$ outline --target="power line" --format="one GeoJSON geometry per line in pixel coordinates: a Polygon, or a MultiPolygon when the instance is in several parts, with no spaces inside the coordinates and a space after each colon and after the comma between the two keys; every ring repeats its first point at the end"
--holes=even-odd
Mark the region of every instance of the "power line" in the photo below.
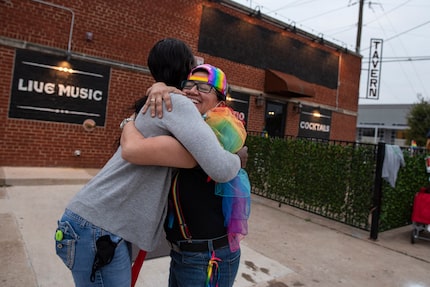
{"type": "Polygon", "coordinates": [[[423,23],[410,29],[393,36],[388,38],[384,40],[386,42],[397,37],[407,33],[421,27],[426,25],[430,23],[430,19],[429,21],[423,23]]]}
{"type": "Polygon", "coordinates": [[[319,17],[322,16],[335,12],[341,10],[349,8],[350,7],[342,7],[334,9],[333,9],[322,13],[320,14],[315,15],[301,20],[298,20],[298,22],[305,22],[309,20],[314,20],[314,19],[319,17]]]}
{"type": "MultiPolygon", "coordinates": [[[[384,39],[384,42],[386,42],[393,39],[398,37],[402,35],[410,32],[421,27],[426,25],[430,23],[430,19],[429,21],[423,23],[411,28],[407,30],[392,36],[388,38],[384,39]]],[[[365,50],[370,49],[370,47],[366,47],[368,48],[362,49],[365,50]]]]}
{"type": "Polygon", "coordinates": [[[295,7],[310,3],[315,1],[314,0],[310,0],[306,2],[305,2],[302,0],[295,0],[297,1],[293,1],[293,2],[270,11],[268,13],[275,13],[288,7],[295,7]],[[294,4],[298,3],[297,4],[297,5],[294,4]]]}
{"type": "MultiPolygon", "coordinates": [[[[381,62],[381,63],[400,62],[407,62],[424,61],[428,61],[430,60],[430,56],[417,56],[415,57],[384,57],[380,60],[381,62]]],[[[367,64],[371,61],[362,61],[362,64],[367,64]]]]}

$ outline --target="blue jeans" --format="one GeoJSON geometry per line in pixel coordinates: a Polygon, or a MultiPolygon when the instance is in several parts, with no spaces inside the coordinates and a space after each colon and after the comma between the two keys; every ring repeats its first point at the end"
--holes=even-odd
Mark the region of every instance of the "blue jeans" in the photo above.
{"type": "MultiPolygon", "coordinates": [[[[211,258],[211,252],[188,252],[184,251],[178,252],[171,249],[170,256],[171,258],[169,280],[169,287],[187,287],[191,286],[196,287],[206,287],[205,283],[207,276],[208,263],[211,258]]],[[[215,256],[223,260],[218,263],[219,280],[217,286],[222,287],[232,287],[239,267],[240,259],[240,249],[234,252],[231,252],[229,246],[226,246],[215,250],[215,256]]]]}
{"type": "Polygon", "coordinates": [[[76,287],[131,287],[131,259],[128,244],[123,239],[100,228],[92,224],[71,211],[66,210],[62,217],[58,222],[58,230],[62,231],[62,239],[58,241],[56,237],[56,254],[60,257],[67,267],[71,270],[76,287]],[[108,234],[113,242],[118,243],[112,261],[95,272],[95,281],[91,283],[90,278],[96,250],[96,243],[97,239],[108,234]]]}

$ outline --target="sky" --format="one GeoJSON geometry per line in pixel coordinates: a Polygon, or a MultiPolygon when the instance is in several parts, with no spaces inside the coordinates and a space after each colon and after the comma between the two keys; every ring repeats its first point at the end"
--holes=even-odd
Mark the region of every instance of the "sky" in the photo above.
{"type": "MultiPolygon", "coordinates": [[[[430,0],[364,0],[360,52],[363,57],[361,71],[359,104],[411,104],[418,103],[422,99],[430,102],[430,0]],[[368,79],[370,44],[371,39],[383,39],[379,84],[379,99],[366,99],[366,95],[368,79]]],[[[235,2],[252,9],[259,9],[261,13],[289,24],[293,24],[300,29],[318,36],[322,35],[324,39],[356,52],[359,11],[359,0],[235,0],[235,2]]]]}

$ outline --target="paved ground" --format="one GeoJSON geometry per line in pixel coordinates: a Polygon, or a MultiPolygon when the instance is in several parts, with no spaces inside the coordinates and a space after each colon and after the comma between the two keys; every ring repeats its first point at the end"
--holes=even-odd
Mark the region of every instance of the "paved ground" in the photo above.
{"type": "MultiPolygon", "coordinates": [[[[368,233],[288,206],[278,207],[277,203],[255,196],[252,200],[252,209],[249,224],[249,234],[242,244],[242,260],[235,287],[329,286],[368,287],[392,286],[407,287],[430,287],[430,241],[420,240],[414,244],[410,243],[411,226],[381,233],[377,241],[369,240],[368,233]]],[[[96,174],[97,170],[87,169],[52,168],[20,168],[0,167],[0,209],[0,286],[6,287],[27,286],[55,287],[60,286],[73,286],[71,275],[67,269],[55,255],[53,238],[57,220],[71,196],[78,191],[85,182],[96,174]]],[[[137,286],[166,286],[169,258],[159,257],[145,261],[137,286]]],[[[162,248],[151,256],[154,256],[166,251],[162,248]]]]}

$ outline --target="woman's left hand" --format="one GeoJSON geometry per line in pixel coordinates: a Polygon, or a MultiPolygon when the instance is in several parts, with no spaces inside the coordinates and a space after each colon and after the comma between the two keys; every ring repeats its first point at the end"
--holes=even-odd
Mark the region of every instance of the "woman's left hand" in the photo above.
{"type": "Polygon", "coordinates": [[[151,117],[153,117],[157,114],[159,118],[162,118],[163,112],[163,101],[166,106],[167,111],[172,111],[172,105],[170,95],[170,93],[184,94],[183,92],[175,88],[176,87],[167,86],[162,82],[158,82],[153,84],[149,89],[148,87],[146,94],[148,98],[144,106],[143,105],[142,113],[146,113],[149,107],[151,113],[151,117]]]}

